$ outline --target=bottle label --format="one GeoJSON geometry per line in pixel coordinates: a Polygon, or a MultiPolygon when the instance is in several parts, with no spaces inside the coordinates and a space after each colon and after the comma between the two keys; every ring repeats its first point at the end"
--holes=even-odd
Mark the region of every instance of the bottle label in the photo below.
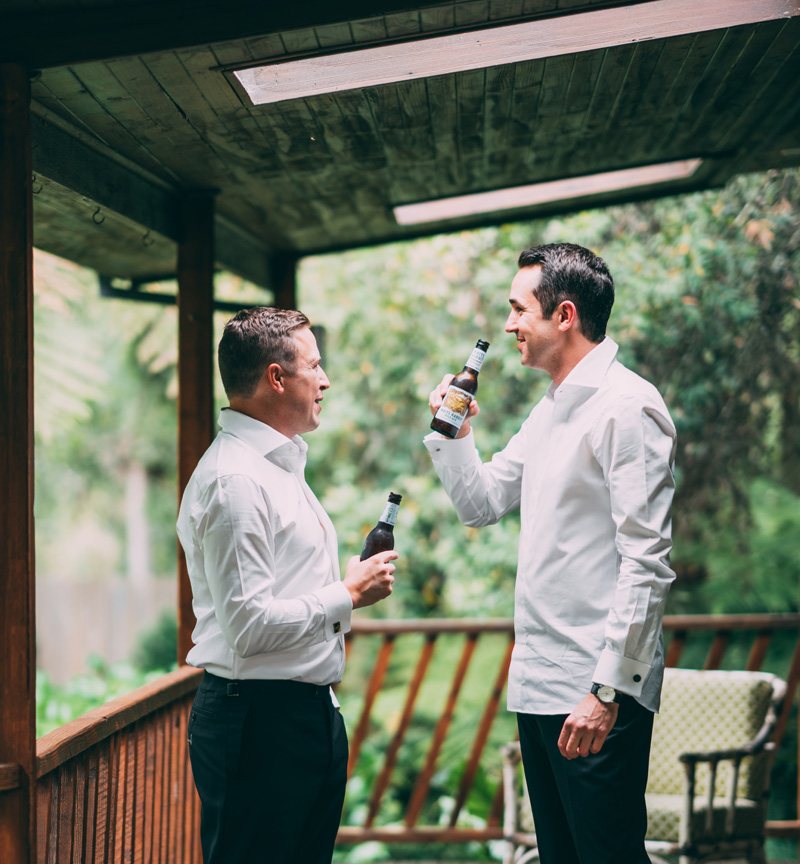
{"type": "Polygon", "coordinates": [[[452,425],[459,430],[467,414],[472,397],[472,394],[458,387],[451,385],[447,391],[442,404],[435,415],[437,420],[443,421],[452,425]]]}
{"type": "Polygon", "coordinates": [[[479,372],[482,366],[486,356],[486,352],[476,347],[473,350],[468,360],[466,365],[477,372],[479,372]]]}
{"type": "Polygon", "coordinates": [[[386,505],[380,520],[382,522],[394,525],[396,524],[399,508],[399,504],[388,502],[386,505]]]}

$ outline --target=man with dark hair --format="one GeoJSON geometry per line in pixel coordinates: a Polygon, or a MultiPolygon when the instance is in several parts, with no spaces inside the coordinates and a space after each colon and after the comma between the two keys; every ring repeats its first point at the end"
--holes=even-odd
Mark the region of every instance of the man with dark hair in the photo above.
{"type": "Polygon", "coordinates": [[[335,528],[304,479],[307,446],[300,436],[318,427],[325,392],[330,387],[308,319],[299,311],[259,307],[239,312],[226,326],[219,347],[219,366],[230,407],[221,413],[219,434],[201,459],[183,494],[177,530],[186,556],[197,622],[187,662],[206,670],[190,713],[188,732],[192,768],[201,803],[201,840],[205,864],[330,864],[344,797],[348,751],[345,728],[330,685],[341,680],[345,660],[343,635],[349,630],[352,609],[373,604],[391,594],[396,553],[384,551],[364,561],[351,557],[341,581],[335,528]]]}
{"type": "MultiPolygon", "coordinates": [[[[521,520],[515,603],[515,643],[509,675],[508,708],[517,713],[523,761],[542,864],[648,864],[644,843],[647,820],[644,800],[653,714],[658,708],[664,663],[661,624],[668,589],[675,575],[669,565],[676,431],[658,390],[617,361],[617,345],[604,334],[613,301],[613,280],[604,261],[585,248],[564,242],[524,250],[511,286],[505,331],[515,337],[523,366],[546,371],[553,383],[505,448],[482,464],[472,439],[471,422],[480,412],[475,401],[455,441],[433,433],[424,439],[438,474],[464,524],[482,527],[519,507],[521,520]]],[[[435,415],[452,376],[446,376],[430,397],[430,409],[435,415]]]]}

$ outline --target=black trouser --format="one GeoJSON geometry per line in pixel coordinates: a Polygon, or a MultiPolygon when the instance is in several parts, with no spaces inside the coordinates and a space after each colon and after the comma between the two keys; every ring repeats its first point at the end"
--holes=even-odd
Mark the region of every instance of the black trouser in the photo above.
{"type": "Polygon", "coordinates": [[[622,696],[618,718],[600,753],[568,760],[559,753],[557,743],[566,715],[517,714],[525,778],[531,800],[541,864],[649,864],[650,859],[644,849],[647,818],[644,796],[647,780],[653,714],[630,697],[622,696]]]}
{"type": "Polygon", "coordinates": [[[206,672],[193,704],[188,727],[191,764],[201,803],[201,840],[205,864],[330,864],[344,800],[348,751],[344,720],[331,701],[329,688],[292,681],[228,681],[206,672]]]}

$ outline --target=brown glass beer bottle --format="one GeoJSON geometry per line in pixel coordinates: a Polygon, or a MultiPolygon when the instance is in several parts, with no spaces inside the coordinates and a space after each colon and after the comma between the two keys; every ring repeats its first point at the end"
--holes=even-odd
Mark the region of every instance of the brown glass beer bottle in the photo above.
{"type": "Polygon", "coordinates": [[[392,550],[394,546],[394,535],[393,530],[396,522],[399,505],[402,499],[402,495],[391,492],[389,496],[382,515],[377,523],[367,536],[360,557],[362,561],[380,552],[392,550]]]}
{"type": "Polygon", "coordinates": [[[440,433],[449,438],[455,438],[459,431],[467,415],[472,400],[478,389],[478,375],[486,355],[490,343],[483,340],[478,340],[475,347],[461,372],[451,381],[442,403],[431,423],[431,429],[440,433]]]}

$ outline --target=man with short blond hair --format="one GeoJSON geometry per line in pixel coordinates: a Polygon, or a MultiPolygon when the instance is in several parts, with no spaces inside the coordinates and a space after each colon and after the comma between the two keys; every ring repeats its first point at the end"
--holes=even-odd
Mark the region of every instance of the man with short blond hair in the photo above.
{"type": "Polygon", "coordinates": [[[352,557],[341,580],[335,529],[304,477],[307,446],[300,436],[317,428],[329,383],[308,319],[299,311],[262,307],[240,311],[227,325],[219,346],[219,368],[230,406],[220,415],[220,432],[200,461],[184,491],[177,529],[186,556],[197,622],[187,662],[206,670],[191,710],[188,732],[192,768],[201,803],[201,840],[205,864],[330,864],[344,797],[348,752],[346,731],[330,686],[341,679],[345,664],[344,635],[349,629],[352,609],[377,603],[392,592],[395,552],[382,552],[363,562],[352,557]]]}

